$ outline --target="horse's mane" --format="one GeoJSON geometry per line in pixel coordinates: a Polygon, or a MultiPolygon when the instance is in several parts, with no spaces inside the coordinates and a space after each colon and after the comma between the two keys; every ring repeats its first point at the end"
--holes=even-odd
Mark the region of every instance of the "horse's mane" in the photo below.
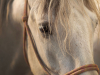
{"type": "MultiPolygon", "coordinates": [[[[48,7],[49,8],[51,9],[51,14],[53,9],[54,10],[58,11],[59,8],[59,11],[63,11],[64,13],[64,9],[65,11],[67,7],[68,11],[70,11],[69,5],[71,5],[67,2],[70,0],[40,0],[41,2],[40,3],[45,11],[48,7]]],[[[10,5],[10,3],[14,0],[0,0],[0,22],[2,25],[2,21],[5,20],[6,20],[6,16],[8,15],[9,9],[8,9],[10,5]]],[[[86,0],[81,0],[81,3],[83,1],[87,8],[88,7],[91,11],[96,12],[97,15],[100,22],[100,13],[99,15],[100,11],[99,12],[100,9],[100,7],[98,11],[97,6],[99,6],[99,2],[100,4],[99,0],[96,0],[98,2],[96,3],[95,4],[95,0],[86,0]]],[[[76,2],[80,2],[80,0],[75,0],[76,2]]],[[[74,1],[72,0],[71,0],[69,1],[74,1]]],[[[38,2],[39,0],[36,1],[38,2]]],[[[61,15],[61,12],[60,13],[61,15]]],[[[68,13],[67,12],[67,14],[68,14],[68,13]]],[[[63,19],[63,18],[62,17],[62,19],[63,19]]]]}
{"type": "MultiPolygon", "coordinates": [[[[83,6],[85,6],[91,11],[95,13],[96,13],[96,14],[98,18],[99,24],[100,22],[100,9],[99,11],[100,8],[96,7],[100,5],[99,4],[98,2],[96,4],[95,1],[99,1],[100,0],[37,0],[37,2],[36,0],[34,4],[33,2],[34,8],[38,9],[38,13],[42,14],[43,13],[48,12],[48,16],[49,24],[53,23],[52,22],[52,18],[51,20],[52,17],[51,17],[53,13],[55,15],[55,19],[53,20],[55,20],[54,24],[55,22],[55,26],[57,33],[58,31],[56,27],[56,24],[57,26],[60,22],[63,27],[64,29],[65,27],[66,35],[66,36],[64,40],[64,44],[65,46],[63,47],[66,47],[67,36],[71,34],[70,33],[71,28],[70,30],[71,27],[69,23],[69,16],[72,11],[71,10],[71,4],[75,5],[74,6],[74,8],[75,8],[82,14],[84,19],[86,20],[87,24],[88,24],[87,18],[86,15],[88,15],[86,11],[85,12],[85,7],[83,6]]],[[[60,41],[59,35],[60,36],[62,36],[58,34],[58,41],[60,41]]],[[[65,48],[64,50],[66,50],[65,48]]],[[[100,24],[99,25],[100,27],[100,24]]]]}
{"type": "Polygon", "coordinates": [[[78,10],[82,13],[80,14],[85,14],[84,8],[84,4],[90,11],[97,13],[96,14],[100,23],[100,8],[97,8],[98,5],[99,7],[99,2],[96,3],[95,1],[100,1],[98,0],[36,0],[34,4],[34,6],[36,9],[40,9],[37,11],[41,14],[44,13],[48,11],[48,19],[51,20],[53,19],[50,19],[53,13],[54,15],[55,13],[55,18],[56,16],[55,21],[59,21],[57,19],[59,18],[60,19],[60,23],[62,23],[63,27],[65,23],[66,25],[66,20],[67,22],[69,18],[68,18],[71,11],[70,12],[71,8],[70,7],[71,3],[77,4],[75,6],[76,9],[77,7],[77,11],[78,10]],[[53,11],[56,13],[51,12],[53,11]]]}

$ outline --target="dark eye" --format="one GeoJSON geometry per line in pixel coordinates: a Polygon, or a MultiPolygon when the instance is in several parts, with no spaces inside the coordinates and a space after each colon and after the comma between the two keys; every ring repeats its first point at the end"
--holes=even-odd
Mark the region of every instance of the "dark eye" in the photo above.
{"type": "Polygon", "coordinates": [[[45,23],[38,24],[40,25],[39,29],[41,32],[42,33],[46,34],[50,34],[50,30],[48,24],[48,22],[43,22],[45,23]]]}

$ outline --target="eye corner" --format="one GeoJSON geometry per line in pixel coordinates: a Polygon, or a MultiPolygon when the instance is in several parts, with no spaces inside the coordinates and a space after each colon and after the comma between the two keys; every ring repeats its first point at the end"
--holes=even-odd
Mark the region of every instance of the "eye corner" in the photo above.
{"type": "Polygon", "coordinates": [[[46,38],[48,38],[51,34],[52,36],[52,32],[48,22],[43,22],[39,24],[39,30],[43,37],[46,38]]]}
{"type": "Polygon", "coordinates": [[[39,30],[42,32],[40,33],[51,34],[50,27],[49,28],[49,23],[48,22],[44,22],[39,24],[39,30]]]}

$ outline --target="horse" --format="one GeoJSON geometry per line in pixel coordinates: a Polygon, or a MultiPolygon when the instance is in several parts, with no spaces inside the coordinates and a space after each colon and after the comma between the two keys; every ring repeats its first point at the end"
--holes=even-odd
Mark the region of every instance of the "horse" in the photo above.
{"type": "MultiPolygon", "coordinates": [[[[27,56],[27,60],[31,69],[32,73],[35,75],[79,75],[98,75],[98,67],[94,63],[93,47],[94,39],[93,37],[95,32],[95,28],[100,25],[99,22],[100,22],[100,18],[99,9],[96,7],[100,4],[97,3],[96,5],[95,0],[27,0],[29,1],[21,0],[8,0],[7,13],[3,13],[6,15],[4,18],[5,19],[9,22],[9,21],[14,22],[20,23],[22,27],[26,30],[27,33],[24,38],[25,38],[25,45],[27,50],[23,51],[27,54],[24,55],[27,56]],[[25,14],[23,19],[24,23],[23,25],[22,18],[23,14],[25,14]],[[72,70],[75,69],[77,70],[72,70]],[[27,16],[28,14],[28,18],[27,16]],[[24,28],[23,26],[24,24],[24,28]]],[[[1,15],[2,17],[4,16],[2,15],[1,15]]]]}
{"type": "MultiPolygon", "coordinates": [[[[29,67],[26,63],[24,59],[23,53],[22,49],[23,51],[23,47],[22,38],[23,40],[22,33],[22,29],[20,24],[13,23],[12,25],[12,22],[7,22],[7,23],[3,21],[3,18],[0,18],[0,24],[2,20],[3,24],[2,22],[2,30],[0,32],[0,75],[32,75],[31,71],[29,67]]],[[[0,0],[0,10],[4,11],[3,10],[6,12],[5,8],[3,7],[6,7],[7,0],[3,1],[3,0],[2,1],[0,0]]],[[[0,14],[2,13],[1,11],[0,14]]]]}

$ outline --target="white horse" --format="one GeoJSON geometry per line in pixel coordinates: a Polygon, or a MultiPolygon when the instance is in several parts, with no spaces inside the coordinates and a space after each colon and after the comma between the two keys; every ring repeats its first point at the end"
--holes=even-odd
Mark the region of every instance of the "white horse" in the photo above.
{"type": "MultiPolygon", "coordinates": [[[[50,75],[63,75],[72,70],[81,66],[90,64],[94,64],[93,47],[93,43],[94,38],[93,38],[95,30],[100,20],[100,15],[95,3],[94,0],[28,0],[28,4],[27,8],[29,9],[28,14],[28,24],[33,36],[37,48],[40,56],[43,61],[46,65],[48,70],[46,71],[49,71],[50,75]]],[[[27,38],[27,54],[30,67],[34,75],[47,75],[46,73],[41,66],[38,60],[32,47],[31,41],[30,40],[28,36],[27,38]]],[[[24,9],[25,0],[16,0],[12,1],[10,0],[12,4],[12,9],[10,10],[8,9],[10,12],[7,13],[9,18],[10,15],[13,22],[18,22],[23,25],[21,18],[22,18],[24,9]]],[[[79,75],[98,75],[97,71],[93,70],[89,71],[82,73],[79,75]]]]}

